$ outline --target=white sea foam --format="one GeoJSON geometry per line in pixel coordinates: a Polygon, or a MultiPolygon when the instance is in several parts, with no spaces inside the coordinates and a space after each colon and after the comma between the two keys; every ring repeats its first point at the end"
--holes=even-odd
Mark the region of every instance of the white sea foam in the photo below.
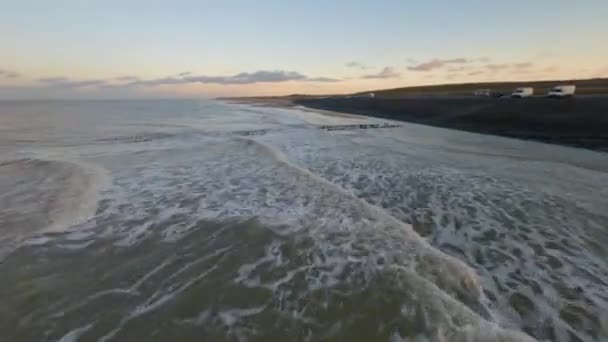
{"type": "MultiPolygon", "coordinates": [[[[82,163],[67,161],[32,159],[10,161],[0,165],[0,223],[4,228],[0,234],[0,240],[12,241],[4,245],[16,246],[27,237],[37,234],[62,232],[91,218],[96,212],[101,191],[107,188],[110,182],[110,177],[106,171],[98,167],[82,163]]],[[[31,245],[44,240],[44,239],[30,239],[27,243],[31,245]]]]}
{"type": "Polygon", "coordinates": [[[77,342],[82,335],[92,328],[93,328],[94,324],[90,324],[73,330],[68,333],[61,338],[58,342],[77,342]]]}
{"type": "Polygon", "coordinates": [[[263,306],[258,307],[244,309],[240,308],[236,309],[231,309],[224,311],[220,312],[219,315],[222,321],[226,326],[231,327],[237,323],[242,318],[251,316],[256,315],[262,312],[266,308],[263,306]]]}
{"type": "MultiPolygon", "coordinates": [[[[534,151],[519,150],[525,157],[522,162],[514,162],[500,150],[501,145],[476,148],[475,157],[467,157],[471,149],[466,146],[452,151],[435,136],[432,144],[406,145],[389,140],[379,132],[359,133],[351,139],[329,135],[303,140],[305,132],[292,132],[289,140],[279,133],[258,138],[286,153],[292,162],[352,192],[369,203],[385,208],[393,216],[408,222],[414,221],[434,245],[474,266],[482,278],[482,286],[495,297],[490,304],[494,315],[501,324],[516,328],[532,325],[537,327],[550,322],[556,328],[556,340],[567,340],[570,333],[583,340],[590,340],[589,336],[574,330],[554,312],[565,306],[564,291],[577,291],[581,294],[574,309],[601,317],[607,296],[602,288],[601,271],[607,265],[596,256],[602,255],[602,248],[589,246],[589,235],[604,241],[606,237],[598,227],[606,221],[604,189],[591,190],[595,185],[608,182],[607,174],[594,170],[603,162],[596,158],[584,162],[585,168],[569,166],[548,172],[553,162],[538,161],[534,151]],[[544,296],[537,293],[548,287],[557,289],[556,301],[547,302],[551,289],[544,296]],[[533,307],[513,309],[511,301],[531,300],[533,307]],[[534,310],[534,318],[524,316],[521,310],[534,310]],[[488,159],[479,149],[497,152],[488,159]],[[325,153],[327,145],[333,147],[325,153]],[[475,259],[481,254],[485,259],[475,259]],[[469,152],[459,154],[462,149],[469,152]]],[[[414,135],[407,141],[419,141],[416,131],[405,129],[390,130],[387,134],[414,135]]],[[[560,155],[561,163],[579,163],[578,159],[560,155]]],[[[602,324],[602,317],[597,320],[583,317],[587,324],[602,324]]],[[[447,132],[459,138],[464,134],[447,132]]]]}
{"type": "MultiPolygon", "coordinates": [[[[229,117],[209,115],[162,119],[173,134],[161,135],[125,132],[111,135],[136,138],[98,141],[79,150],[111,171],[113,183],[104,194],[94,219],[65,233],[63,229],[26,240],[29,247],[75,255],[101,261],[95,264],[106,287],[93,286],[53,319],[83,323],[81,311],[95,312],[94,320],[107,319],[103,340],[122,337],[122,333],[137,334],[138,319],[157,318],[244,341],[280,326],[302,327],[301,339],[342,336],[357,326],[357,319],[374,312],[369,328],[396,341],[532,341],[518,329],[550,340],[567,341],[573,336],[588,342],[607,335],[605,309],[608,300],[605,257],[606,191],[594,188],[608,180],[599,157],[581,167],[562,154],[558,163],[539,159],[538,155],[506,141],[405,125],[395,129],[330,132],[317,129],[318,125],[372,122],[360,117],[341,117],[282,109],[255,108],[247,111],[232,108],[229,117]],[[120,306],[112,315],[93,309],[115,300],[120,306]],[[102,258],[124,258],[125,262],[103,264],[102,258]],[[242,131],[252,129],[264,134],[246,135],[242,131]],[[391,317],[381,317],[394,307],[398,310],[391,317]],[[185,128],[201,132],[174,133],[185,128]],[[277,326],[263,326],[271,318],[277,326]]],[[[89,214],[88,205],[70,202],[89,214]]],[[[51,327],[53,337],[67,334],[51,327]]]]}
{"type": "MultiPolygon", "coordinates": [[[[482,331],[487,323],[461,303],[452,299],[452,295],[457,296],[479,311],[483,297],[476,273],[460,261],[433,248],[408,225],[396,219],[384,210],[358,198],[352,193],[289,161],[287,157],[274,148],[254,140],[240,138],[235,141],[222,143],[231,154],[223,154],[224,149],[211,147],[201,152],[203,161],[189,170],[178,155],[172,171],[165,170],[162,174],[152,168],[142,169],[141,176],[134,178],[146,185],[143,189],[150,189],[153,183],[149,179],[155,179],[157,189],[163,193],[162,200],[173,204],[160,211],[155,210],[150,218],[148,208],[159,208],[145,203],[158,200],[138,194],[125,199],[133,209],[127,210],[134,219],[148,216],[146,222],[121,233],[120,245],[127,246],[133,244],[157,230],[172,234],[177,230],[190,231],[197,222],[182,224],[183,220],[171,221],[176,217],[193,215],[213,220],[255,216],[272,223],[279,234],[285,234],[284,227],[292,234],[304,234],[315,241],[315,247],[310,252],[314,264],[288,268],[269,281],[262,281],[259,277],[260,270],[284,267],[279,246],[269,247],[266,256],[250,266],[242,265],[235,282],[251,287],[265,288],[280,295],[283,289],[291,287],[297,276],[306,278],[310,291],[334,287],[344,282],[345,272],[354,267],[356,272],[348,277],[363,277],[364,281],[372,280],[375,273],[385,268],[376,262],[399,265],[411,276],[420,277],[420,286],[438,285],[438,291],[431,296],[443,296],[444,300],[453,301],[452,307],[462,306],[460,315],[470,317],[482,331]],[[174,180],[179,180],[179,185],[173,187],[174,180]]],[[[171,291],[151,298],[131,314],[135,317],[162,306],[173,298],[175,293],[171,291]]]]}

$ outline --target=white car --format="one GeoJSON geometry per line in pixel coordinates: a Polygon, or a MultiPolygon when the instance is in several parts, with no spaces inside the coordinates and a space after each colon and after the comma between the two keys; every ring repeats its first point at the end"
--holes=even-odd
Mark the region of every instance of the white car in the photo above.
{"type": "Polygon", "coordinates": [[[570,97],[574,96],[576,90],[576,86],[574,85],[560,85],[553,88],[549,91],[547,95],[548,97],[557,98],[561,98],[570,97]]]}
{"type": "Polygon", "coordinates": [[[534,92],[534,88],[530,87],[520,87],[522,88],[518,88],[512,93],[511,97],[516,98],[522,98],[529,97],[533,96],[534,92]]]}

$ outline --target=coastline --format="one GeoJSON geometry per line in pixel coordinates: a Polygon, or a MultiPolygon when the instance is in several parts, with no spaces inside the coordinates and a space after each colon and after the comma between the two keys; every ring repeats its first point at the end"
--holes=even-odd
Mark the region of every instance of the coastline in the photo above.
{"type": "Polygon", "coordinates": [[[305,105],[297,103],[297,98],[293,98],[289,96],[284,97],[255,97],[233,98],[218,98],[216,100],[228,103],[248,105],[258,107],[267,107],[291,109],[297,109],[302,111],[335,117],[355,119],[368,119],[375,116],[371,115],[359,114],[309,107],[305,105]]]}
{"type": "Polygon", "coordinates": [[[396,98],[384,97],[371,98],[359,96],[312,97],[308,96],[265,97],[221,99],[234,103],[287,108],[301,107],[328,115],[366,116],[485,134],[580,148],[604,152],[608,152],[608,96],[600,95],[590,95],[561,100],[538,97],[521,99],[439,95],[433,96],[415,96],[411,95],[396,98]]]}

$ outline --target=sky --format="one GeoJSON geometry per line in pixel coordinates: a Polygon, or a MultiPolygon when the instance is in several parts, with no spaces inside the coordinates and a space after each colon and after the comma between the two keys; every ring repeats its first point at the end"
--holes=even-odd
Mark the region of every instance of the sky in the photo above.
{"type": "Polygon", "coordinates": [[[590,78],[608,76],[608,5],[605,0],[519,0],[501,1],[475,0],[443,0],[409,1],[404,0],[348,1],[232,0],[214,1],[58,0],[52,1],[0,0],[0,99],[59,98],[101,98],[198,97],[344,93],[416,85],[489,81],[590,78]]]}

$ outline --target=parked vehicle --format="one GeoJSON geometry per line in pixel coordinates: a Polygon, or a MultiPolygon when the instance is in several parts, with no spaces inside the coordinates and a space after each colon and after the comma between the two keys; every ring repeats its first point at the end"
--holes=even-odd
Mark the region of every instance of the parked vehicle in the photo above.
{"type": "Polygon", "coordinates": [[[512,93],[511,97],[516,98],[523,98],[533,96],[534,92],[534,88],[530,87],[520,87],[522,88],[518,88],[512,93]]]}
{"type": "Polygon", "coordinates": [[[574,85],[560,85],[553,88],[548,92],[547,96],[553,98],[563,98],[570,97],[574,96],[576,90],[576,86],[574,85]]]}

